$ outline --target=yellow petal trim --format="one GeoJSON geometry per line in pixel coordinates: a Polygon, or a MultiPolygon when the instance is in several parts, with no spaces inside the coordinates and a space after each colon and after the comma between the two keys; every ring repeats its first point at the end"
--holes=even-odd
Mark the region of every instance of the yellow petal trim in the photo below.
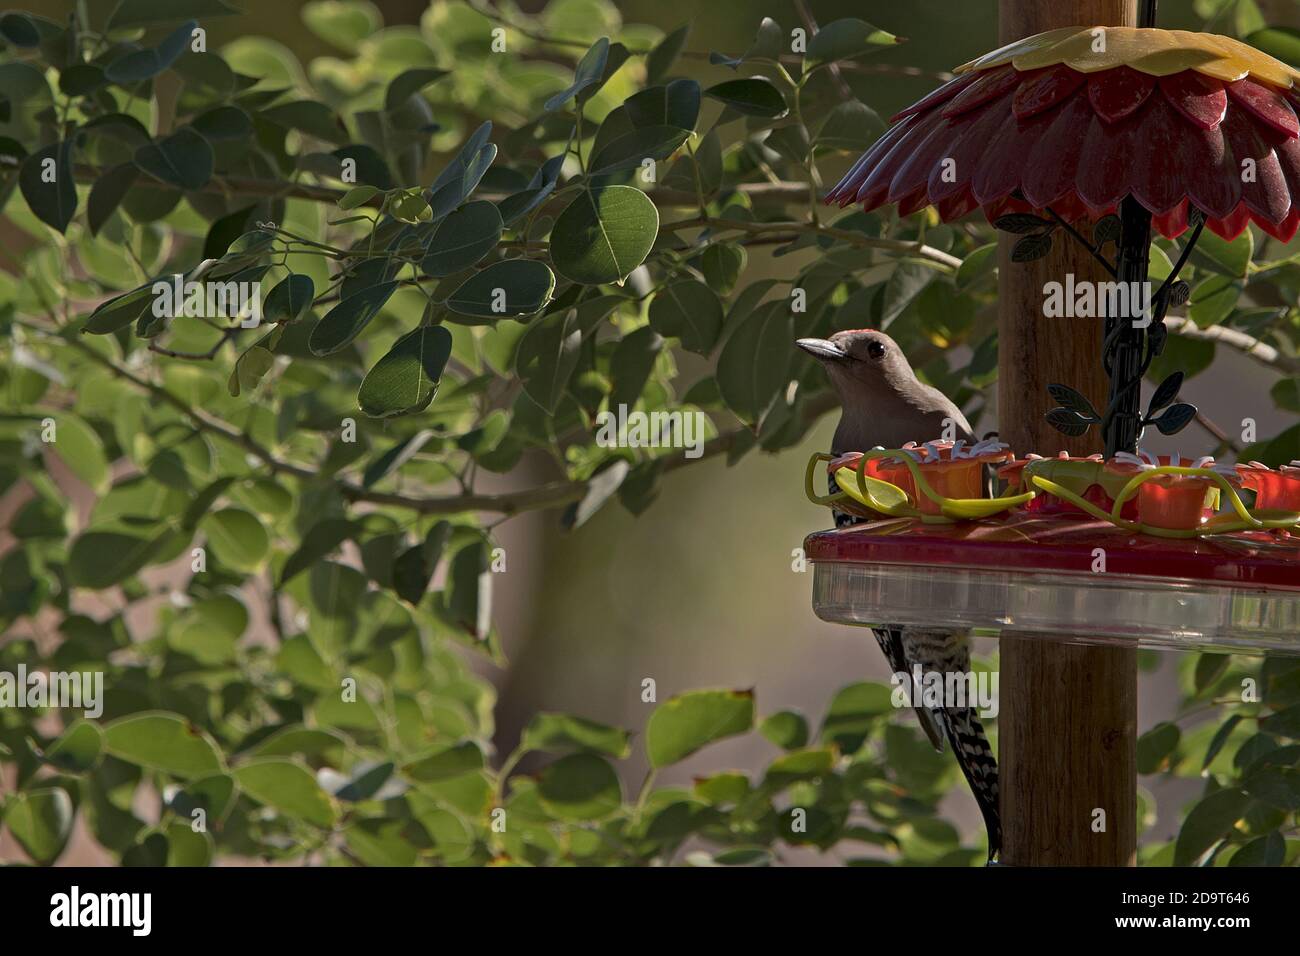
{"type": "Polygon", "coordinates": [[[988,69],[1009,63],[1020,72],[1063,64],[1079,72],[1093,73],[1125,66],[1156,77],[1193,70],[1229,83],[1250,75],[1261,82],[1285,89],[1293,88],[1300,79],[1300,71],[1240,41],[1219,35],[1186,31],[1125,27],[1072,27],[1047,32],[1012,43],[957,68],[956,73],[988,69]]]}

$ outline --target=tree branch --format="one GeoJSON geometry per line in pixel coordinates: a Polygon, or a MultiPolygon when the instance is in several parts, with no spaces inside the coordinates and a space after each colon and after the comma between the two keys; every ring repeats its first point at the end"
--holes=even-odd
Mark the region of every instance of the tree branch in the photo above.
{"type": "Polygon", "coordinates": [[[1300,375],[1300,357],[1288,356],[1276,348],[1244,332],[1220,325],[1201,328],[1186,317],[1170,316],[1163,320],[1170,332],[1192,339],[1226,345],[1239,351],[1260,363],[1291,375],[1300,375]]]}

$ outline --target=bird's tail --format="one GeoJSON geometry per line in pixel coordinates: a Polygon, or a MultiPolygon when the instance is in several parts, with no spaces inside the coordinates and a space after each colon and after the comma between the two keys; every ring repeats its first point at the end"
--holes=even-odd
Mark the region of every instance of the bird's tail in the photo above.
{"type": "MultiPolygon", "coordinates": [[[[968,696],[960,706],[952,706],[956,701],[945,701],[943,706],[928,709],[941,728],[974,795],[987,829],[990,861],[999,853],[1001,838],[997,763],[974,704],[968,696]]],[[[903,633],[903,643],[909,659],[920,662],[924,672],[936,671],[943,675],[946,689],[949,674],[970,675],[971,669],[968,639],[964,633],[915,629],[906,629],[903,633]]]]}
{"type": "Polygon", "coordinates": [[[991,862],[999,853],[1001,837],[999,801],[998,767],[982,725],[973,707],[944,708],[942,712],[942,724],[960,767],[972,791],[984,820],[988,835],[988,857],[991,862]]]}

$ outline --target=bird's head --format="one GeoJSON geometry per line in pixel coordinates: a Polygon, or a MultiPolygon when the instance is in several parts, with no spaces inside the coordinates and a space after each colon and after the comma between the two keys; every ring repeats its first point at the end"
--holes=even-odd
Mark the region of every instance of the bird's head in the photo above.
{"type": "Polygon", "coordinates": [[[826,370],[832,382],[841,393],[866,387],[871,390],[891,388],[914,377],[911,366],[897,343],[885,333],[870,329],[839,331],[826,339],[812,338],[797,339],[796,345],[813,356],[826,370]]]}

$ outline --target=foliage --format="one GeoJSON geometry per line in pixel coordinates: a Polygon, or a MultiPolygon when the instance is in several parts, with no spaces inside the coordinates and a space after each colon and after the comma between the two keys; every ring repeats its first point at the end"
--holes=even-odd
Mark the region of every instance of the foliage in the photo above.
{"type": "MultiPolygon", "coordinates": [[[[693,461],[674,451],[598,444],[596,415],[619,406],[707,416],[706,457],[788,449],[833,405],[823,373],[790,340],[864,325],[889,329],[928,380],[975,414],[996,373],[993,231],[986,223],[939,225],[931,209],[909,216],[826,211],[817,201],[824,179],[876,139],[884,124],[853,92],[869,87],[851,66],[897,39],[856,19],[827,23],[795,52],[785,26],[765,19],[744,54],[692,52],[686,27],[667,35],[622,20],[605,0],[556,0],[540,13],[434,0],[417,27],[385,27],[363,0],[307,3],[305,26],[338,51],[304,65],[274,39],[247,35],[216,52],[198,48],[195,32],[226,11],[222,0],[125,0],[62,24],[19,12],[1,17],[0,195],[11,240],[0,287],[0,490],[24,489],[0,563],[0,619],[16,635],[0,647],[0,668],[103,669],[106,706],[97,719],[0,708],[0,765],[17,783],[2,805],[4,826],[37,863],[58,859],[77,816],[122,863],[204,864],[219,856],[382,864],[768,862],[793,845],[916,862],[975,863],[981,855],[935,814],[957,768],[895,722],[885,686],[855,683],[835,696],[818,731],[789,711],[758,718],[750,692],[696,691],[659,703],[637,741],[652,769],[638,795],[624,794],[613,764],[634,751],[630,733],[564,714],[537,714],[514,752],[492,767],[493,690],[466,662],[466,653],[501,659],[490,600],[507,562],[493,535],[500,522],[527,510],[558,509],[571,529],[611,503],[642,512],[667,471],[693,461]],[[656,775],[718,738],[757,731],[782,750],[762,773],[718,772],[687,787],[655,788],[656,775]],[[155,281],[260,284],[262,319],[156,312],[155,281]],[[483,472],[521,477],[525,456],[553,464],[553,480],[507,492],[484,492],[483,472]],[[70,505],[70,488],[93,497],[87,513],[70,505]],[[536,776],[513,771],[543,754],[536,776]]],[[[1254,262],[1251,234],[1236,243],[1204,244],[1191,263],[1191,317],[1199,331],[1229,325],[1294,356],[1296,261],[1254,262]]],[[[1214,338],[1172,339],[1164,360],[1204,370],[1214,338]]],[[[1300,456],[1295,428],[1250,450],[1268,462],[1300,456]]],[[[1297,736],[1282,720],[1272,739],[1297,736]]]]}

